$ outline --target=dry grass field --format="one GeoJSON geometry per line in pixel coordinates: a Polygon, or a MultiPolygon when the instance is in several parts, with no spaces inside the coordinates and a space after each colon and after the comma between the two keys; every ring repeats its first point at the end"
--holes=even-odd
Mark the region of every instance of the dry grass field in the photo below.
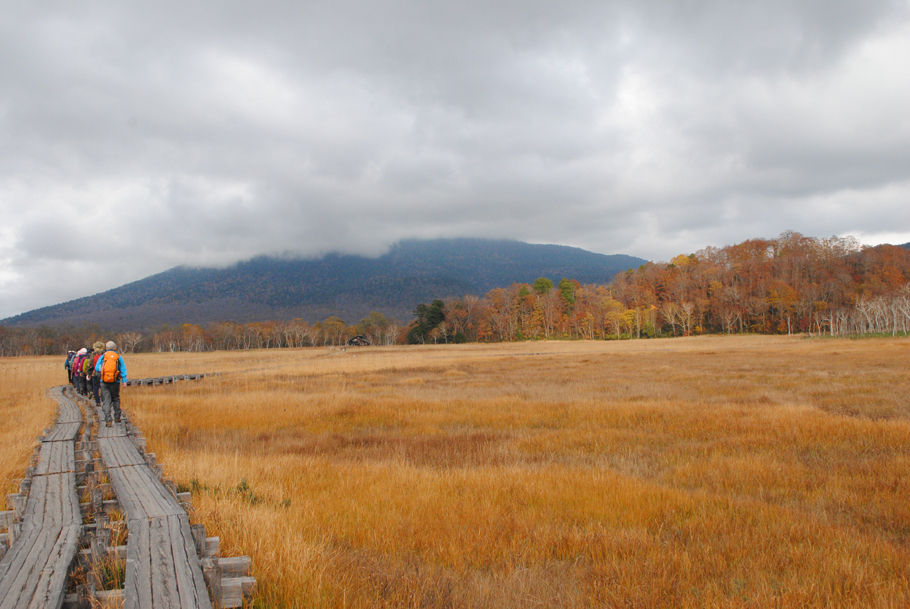
{"type": "Polygon", "coordinates": [[[24,476],[33,449],[44,428],[52,426],[55,418],[56,403],[47,396],[47,389],[66,382],[66,373],[63,367],[65,354],[58,358],[0,358],[0,482],[4,483],[0,491],[0,508],[7,509],[5,499],[7,493],[18,492],[13,480],[24,476]]]}
{"type": "MultiPolygon", "coordinates": [[[[569,342],[126,356],[131,378],[200,371],[224,373],[197,383],[124,389],[124,406],[145,433],[167,476],[193,492],[194,518],[221,537],[224,555],[250,554],[260,587],[260,607],[908,607],[910,594],[910,339],[835,340],[776,337],[704,337],[687,339],[613,342],[569,342]]],[[[61,358],[0,360],[0,413],[13,424],[0,428],[0,475],[8,482],[22,473],[35,436],[52,418],[53,405],[43,392],[64,378],[61,358]]]]}

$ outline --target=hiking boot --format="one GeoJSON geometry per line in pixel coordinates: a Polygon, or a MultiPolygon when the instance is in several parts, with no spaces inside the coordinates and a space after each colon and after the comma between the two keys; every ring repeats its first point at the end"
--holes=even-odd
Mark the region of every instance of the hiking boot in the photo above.
{"type": "Polygon", "coordinates": [[[115,417],[114,420],[115,423],[120,423],[121,421],[121,417],[115,417]]]}
{"type": "Polygon", "coordinates": [[[106,427],[112,427],[112,423],[109,419],[107,422],[106,420],[106,427]]]}

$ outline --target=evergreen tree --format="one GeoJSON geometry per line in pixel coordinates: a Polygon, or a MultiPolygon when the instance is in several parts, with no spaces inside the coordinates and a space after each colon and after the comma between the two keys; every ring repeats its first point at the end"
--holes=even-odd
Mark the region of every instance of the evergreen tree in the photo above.
{"type": "Polygon", "coordinates": [[[442,300],[436,299],[429,305],[423,304],[419,304],[414,311],[415,319],[411,328],[407,334],[407,339],[409,344],[422,344],[427,342],[427,337],[429,333],[440,325],[445,319],[444,304],[442,300]]]}

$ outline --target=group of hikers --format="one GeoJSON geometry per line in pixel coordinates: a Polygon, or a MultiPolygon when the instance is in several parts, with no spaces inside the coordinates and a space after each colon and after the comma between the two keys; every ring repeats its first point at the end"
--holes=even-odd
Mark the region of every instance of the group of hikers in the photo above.
{"type": "Polygon", "coordinates": [[[101,408],[107,428],[112,426],[112,409],[113,411],[113,421],[117,423],[121,422],[120,385],[127,382],[127,372],[125,362],[114,341],[97,341],[91,347],[83,347],[77,351],[69,350],[64,366],[68,375],[68,380],[73,386],[76,392],[87,397],[94,397],[96,406],[101,408]]]}

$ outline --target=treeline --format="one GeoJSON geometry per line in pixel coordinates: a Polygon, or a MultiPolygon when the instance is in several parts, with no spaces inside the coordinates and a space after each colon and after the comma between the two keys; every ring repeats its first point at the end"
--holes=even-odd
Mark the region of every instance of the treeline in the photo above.
{"type": "Polygon", "coordinates": [[[196,324],[166,325],[153,332],[135,332],[103,333],[97,326],[57,329],[45,326],[34,328],[9,328],[0,326],[0,356],[61,354],[70,349],[92,344],[96,340],[114,339],[124,352],[160,352],[230,350],[344,345],[352,336],[363,336],[373,345],[386,345],[403,342],[404,325],[377,312],[372,312],[358,323],[350,325],[338,317],[330,317],[318,323],[311,323],[298,319],[283,321],[268,321],[247,323],[221,322],[202,325],[196,324]]]}
{"type": "Polygon", "coordinates": [[[469,297],[445,303],[445,319],[431,332],[425,334],[422,340],[502,341],[556,337],[594,339],[674,336],[709,333],[807,333],[845,336],[874,333],[903,334],[910,330],[910,249],[894,246],[861,247],[853,238],[816,239],[788,231],[775,240],[757,239],[722,248],[708,248],[694,254],[677,256],[668,263],[650,263],[618,275],[610,285],[586,285],[564,278],[555,287],[549,279],[492,290],[484,298],[469,297]]]}
{"type": "Polygon", "coordinates": [[[548,277],[491,290],[484,297],[471,295],[417,306],[412,323],[403,324],[375,312],[352,326],[336,316],[314,324],[302,320],[169,326],[150,333],[126,332],[109,337],[94,329],[0,328],[0,355],[60,353],[98,339],[114,338],[125,351],[194,351],[344,345],[352,336],[363,335],[372,344],[508,341],[558,338],[604,339],[691,335],[706,333],[803,333],[845,336],[874,333],[903,334],[910,331],[910,249],[894,246],[861,247],[853,238],[816,239],[790,232],[772,240],[757,239],[722,248],[709,248],[662,263],[649,263],[621,274],[609,285],[583,284],[566,277],[555,283],[548,277]]]}

